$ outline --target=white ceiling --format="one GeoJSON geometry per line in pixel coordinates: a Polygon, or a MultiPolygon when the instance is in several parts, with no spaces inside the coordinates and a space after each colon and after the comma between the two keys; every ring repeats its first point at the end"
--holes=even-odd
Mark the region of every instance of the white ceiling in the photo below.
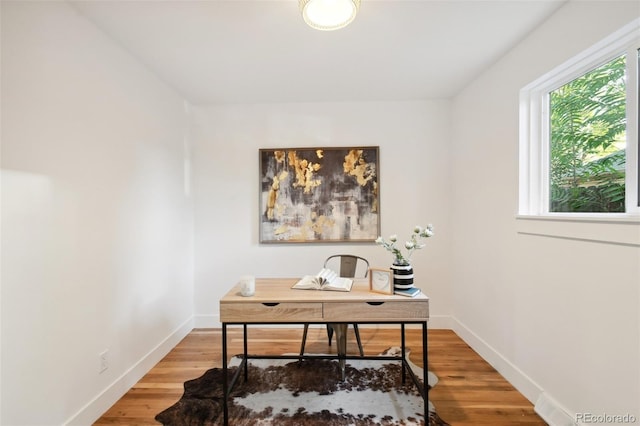
{"type": "Polygon", "coordinates": [[[326,32],[311,29],[302,21],[296,0],[102,0],[83,0],[70,3],[193,104],[275,102],[376,101],[446,98],[453,96],[554,12],[566,0],[362,0],[360,12],[352,24],[341,30],[326,32]]]}

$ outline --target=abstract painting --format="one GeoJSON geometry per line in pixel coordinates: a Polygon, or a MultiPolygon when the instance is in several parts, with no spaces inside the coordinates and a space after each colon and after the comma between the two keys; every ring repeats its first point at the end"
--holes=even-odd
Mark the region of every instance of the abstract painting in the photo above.
{"type": "Polygon", "coordinates": [[[379,195],[379,147],[350,147],[346,148],[290,148],[260,149],[260,243],[353,242],[375,241],[380,232],[379,195]]]}

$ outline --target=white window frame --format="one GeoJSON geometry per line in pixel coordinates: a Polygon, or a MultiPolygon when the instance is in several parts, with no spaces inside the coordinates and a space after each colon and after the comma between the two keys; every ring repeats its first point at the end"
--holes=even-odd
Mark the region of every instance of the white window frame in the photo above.
{"type": "Polygon", "coordinates": [[[526,86],[520,92],[519,217],[525,218],[574,219],[603,220],[608,221],[623,220],[640,221],[640,208],[638,204],[638,182],[639,178],[638,151],[638,50],[640,46],[640,19],[636,19],[610,36],[526,86]],[[626,213],[558,213],[549,211],[549,118],[548,103],[549,93],[558,88],[625,53],[627,57],[626,65],[627,69],[627,110],[626,179],[626,213]]]}

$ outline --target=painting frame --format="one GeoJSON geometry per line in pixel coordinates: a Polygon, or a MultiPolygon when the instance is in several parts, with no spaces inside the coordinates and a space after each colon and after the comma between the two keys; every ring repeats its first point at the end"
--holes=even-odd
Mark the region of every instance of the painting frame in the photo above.
{"type": "Polygon", "coordinates": [[[380,167],[378,146],[355,146],[351,147],[308,147],[259,149],[259,242],[263,244],[286,243],[340,243],[373,242],[380,234],[380,201],[379,185],[380,167]]]}

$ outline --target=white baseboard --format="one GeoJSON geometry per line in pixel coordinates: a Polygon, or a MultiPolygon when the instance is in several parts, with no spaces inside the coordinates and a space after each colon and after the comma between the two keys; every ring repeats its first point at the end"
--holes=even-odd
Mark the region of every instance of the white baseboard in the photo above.
{"type": "Polygon", "coordinates": [[[465,325],[455,318],[452,318],[453,325],[452,330],[473,349],[487,362],[492,366],[510,383],[534,405],[534,409],[539,416],[550,426],[574,426],[579,423],[574,422],[575,415],[572,416],[564,407],[543,390],[544,389],[532,379],[476,334],[465,325]]]}
{"type": "Polygon", "coordinates": [[[541,387],[486,342],[454,317],[452,330],[505,378],[509,382],[533,404],[544,390],[541,387]]]}
{"type": "Polygon", "coordinates": [[[194,328],[221,328],[221,324],[219,319],[219,315],[194,315],[194,328]]]}
{"type": "Polygon", "coordinates": [[[193,317],[191,317],[124,373],[119,377],[115,381],[63,424],[71,426],[76,425],[80,426],[92,424],[111,407],[166,355],[193,329],[193,317]]]}
{"type": "Polygon", "coordinates": [[[452,330],[453,322],[453,318],[448,315],[434,315],[429,318],[428,327],[430,329],[441,329],[452,330]]]}

